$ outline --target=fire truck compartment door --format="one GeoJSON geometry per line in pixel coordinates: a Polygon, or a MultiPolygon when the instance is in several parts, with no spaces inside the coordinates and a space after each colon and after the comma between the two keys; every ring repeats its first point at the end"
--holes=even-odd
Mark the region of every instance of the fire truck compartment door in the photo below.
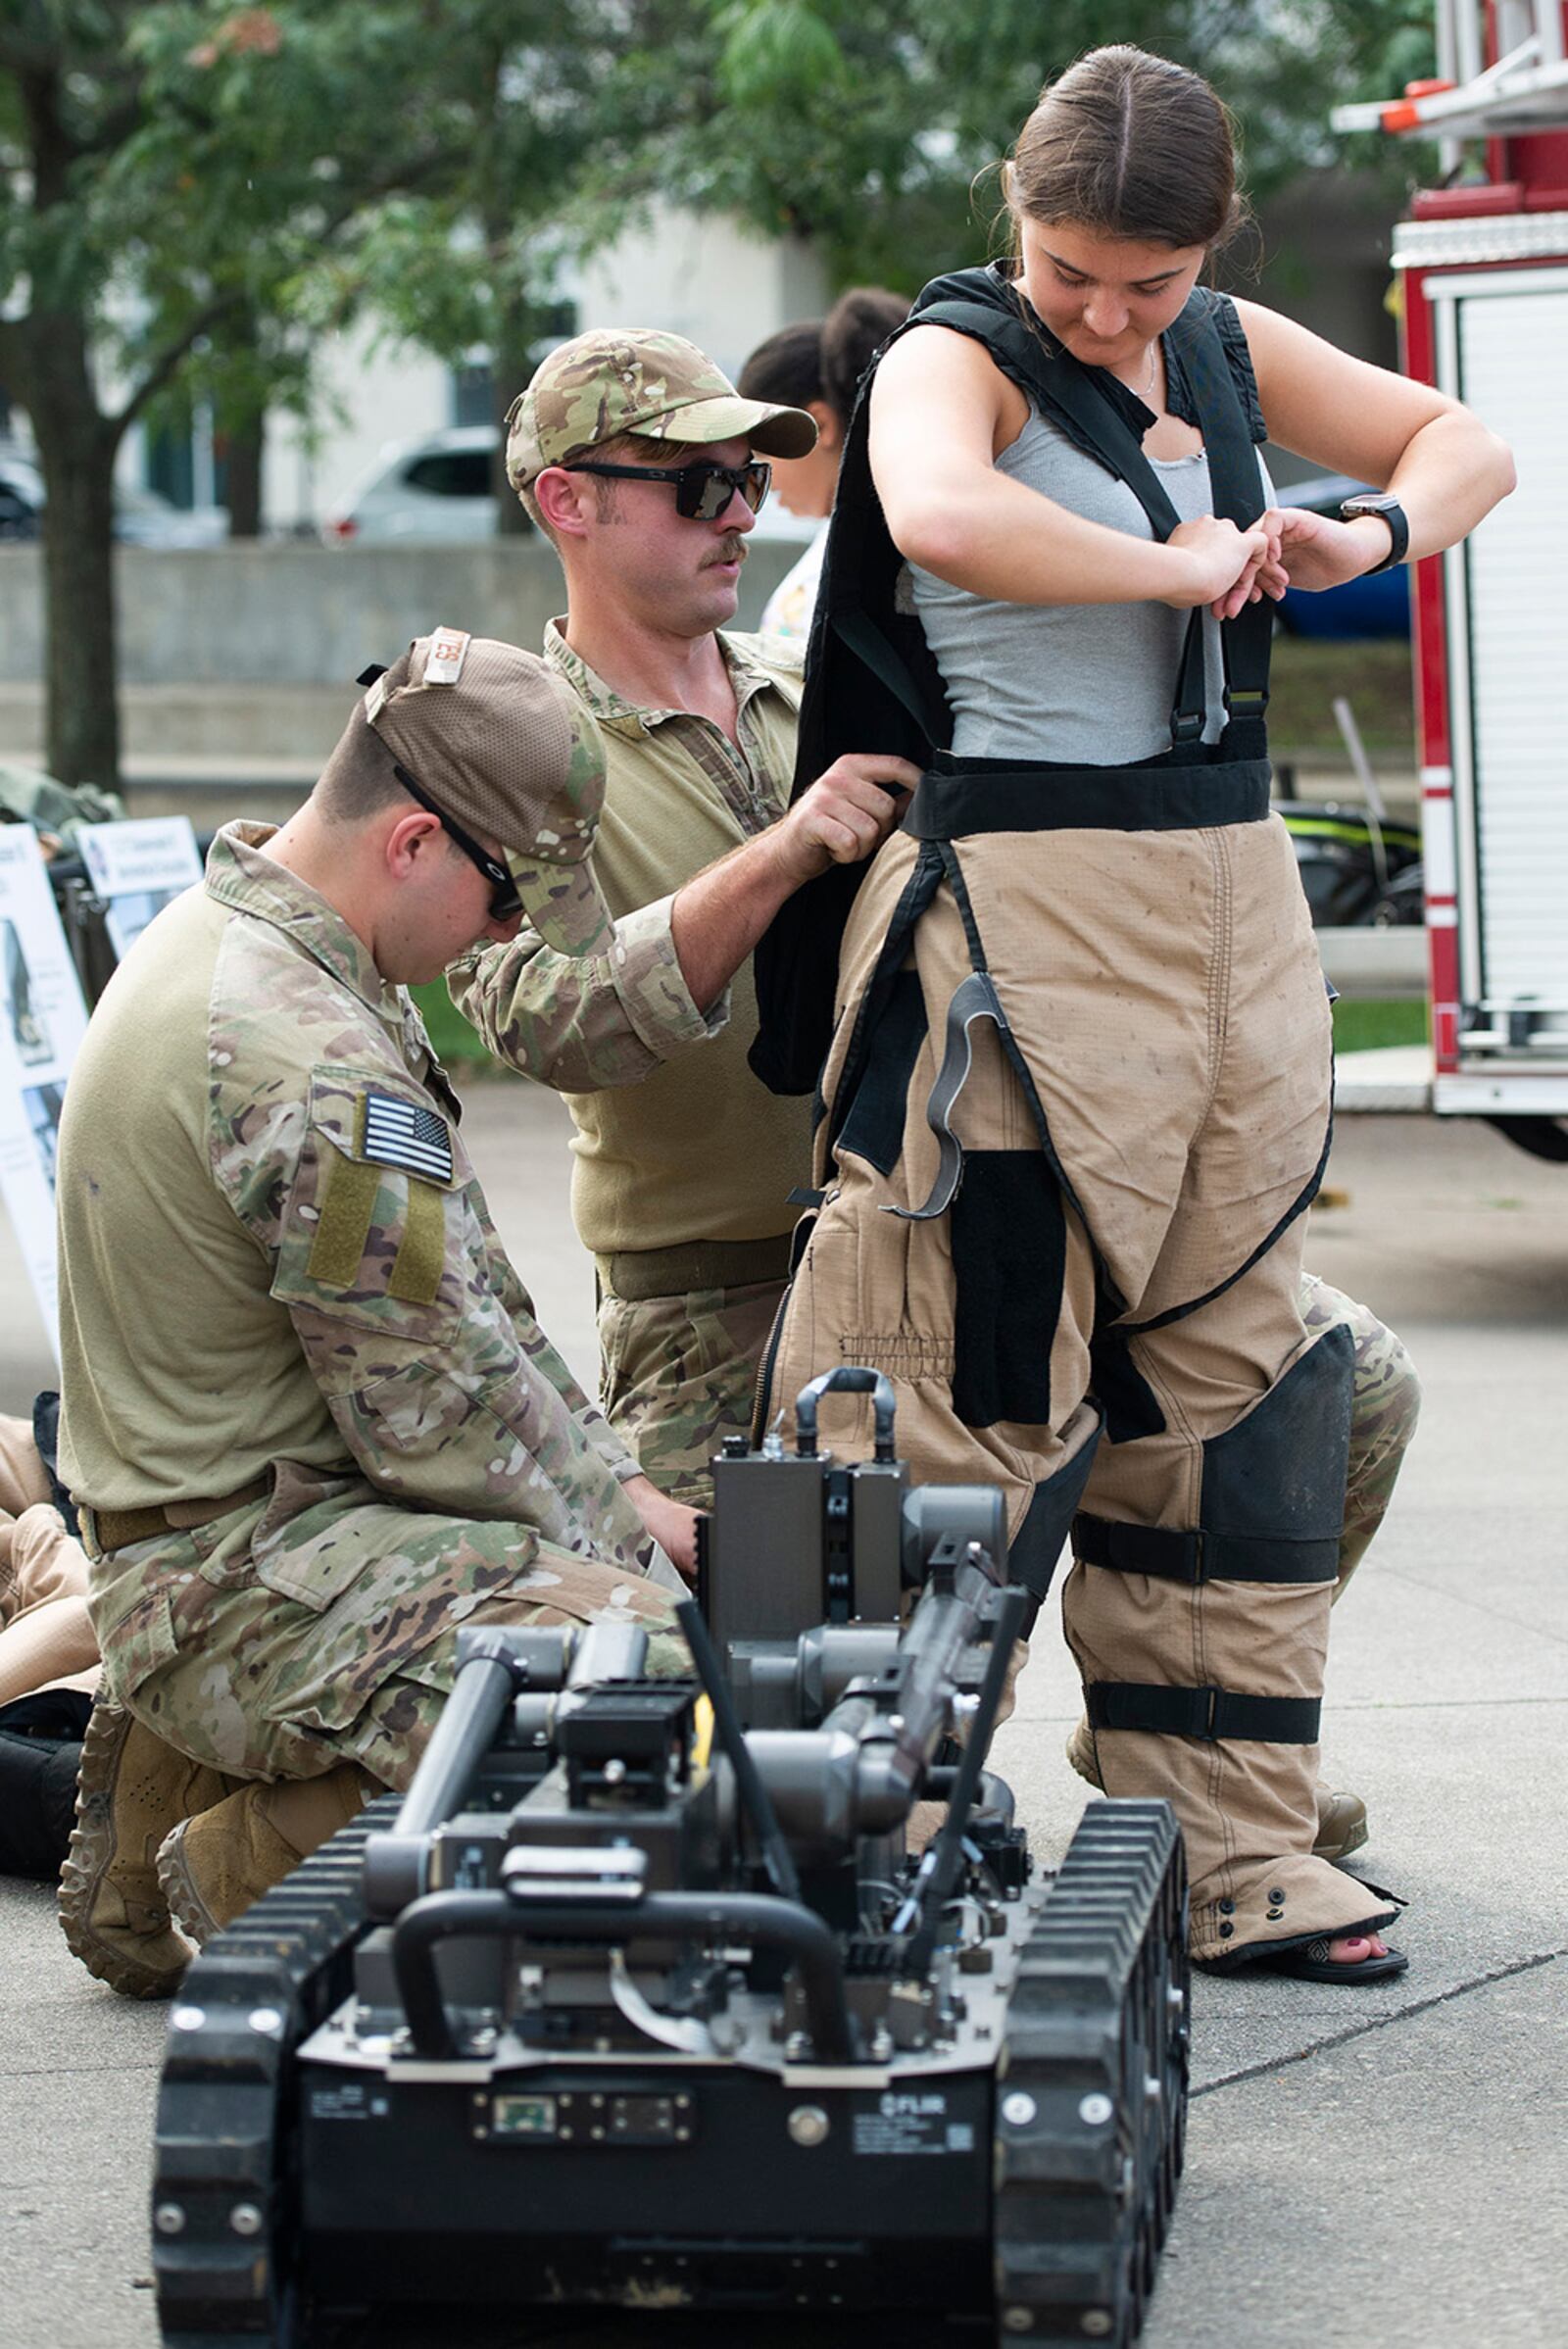
{"type": "Polygon", "coordinates": [[[1568,754],[1563,712],[1564,651],[1568,644],[1568,404],[1563,393],[1568,347],[1568,259],[1564,264],[1430,274],[1425,288],[1434,305],[1439,385],[1462,399],[1512,445],[1519,486],[1446,562],[1451,735],[1454,766],[1461,994],[1493,1038],[1488,1054],[1559,1062],[1568,1052],[1568,754]]]}

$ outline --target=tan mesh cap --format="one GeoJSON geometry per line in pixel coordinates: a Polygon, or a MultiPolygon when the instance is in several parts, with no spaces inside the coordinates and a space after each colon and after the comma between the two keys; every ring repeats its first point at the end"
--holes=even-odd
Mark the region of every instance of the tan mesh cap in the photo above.
{"type": "Polygon", "coordinates": [[[550,946],[576,956],[603,950],[613,927],[589,862],[603,804],[605,760],[596,723],[570,687],[537,657],[509,644],[445,627],[421,639],[368,686],[363,705],[366,718],[400,764],[439,809],[500,854],[516,883],[526,918],[550,946]]]}
{"type": "Polygon", "coordinates": [[[807,411],[743,398],[711,360],[685,338],[662,328],[593,329],[559,347],[547,357],[510,412],[506,469],[514,489],[526,488],[550,465],[561,465],[625,433],[699,445],[745,437],[760,457],[801,458],[814,446],[817,426],[807,411]]]}

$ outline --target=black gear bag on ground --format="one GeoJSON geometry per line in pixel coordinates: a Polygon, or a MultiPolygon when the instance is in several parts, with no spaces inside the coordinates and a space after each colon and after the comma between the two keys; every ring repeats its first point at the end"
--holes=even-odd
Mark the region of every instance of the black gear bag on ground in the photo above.
{"type": "Polygon", "coordinates": [[[72,1831],[82,1737],[92,1701],[80,1691],[52,1689],[20,1698],[0,1709],[0,1873],[52,1882],[58,1875],[72,1831]]]}

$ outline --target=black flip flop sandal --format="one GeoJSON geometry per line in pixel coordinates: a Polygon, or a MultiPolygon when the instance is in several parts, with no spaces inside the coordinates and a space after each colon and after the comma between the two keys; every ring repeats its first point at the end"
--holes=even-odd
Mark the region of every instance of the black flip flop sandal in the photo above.
{"type": "Polygon", "coordinates": [[[1193,1960],[1195,1966],[1218,1974],[1267,1973],[1297,1980],[1334,1984],[1356,1985],[1392,1980],[1408,1970],[1408,1956],[1394,1949],[1357,1961],[1329,1959],[1332,1938],[1352,1938],[1353,1934],[1335,1934],[1290,1945],[1259,1944],[1213,1961],[1193,1960]]]}
{"type": "Polygon", "coordinates": [[[1267,1972],[1287,1978],[1334,1984],[1354,1985],[1396,1978],[1408,1969],[1409,1961],[1404,1953],[1393,1950],[1358,1961],[1333,1961],[1328,1954],[1332,1940],[1370,1936],[1388,1928],[1407,1904],[1401,1897],[1361,1878],[1351,1878],[1373,1896],[1390,1904],[1385,1910],[1328,1934],[1305,1936],[1274,1942],[1253,1943],[1216,1957],[1191,1960],[1196,1969],[1221,1976],[1231,1976],[1252,1971],[1267,1972]]]}

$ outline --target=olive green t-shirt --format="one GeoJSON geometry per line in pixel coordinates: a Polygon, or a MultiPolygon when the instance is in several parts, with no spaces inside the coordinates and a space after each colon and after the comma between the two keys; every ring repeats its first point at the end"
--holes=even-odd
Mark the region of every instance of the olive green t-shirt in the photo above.
{"type": "Polygon", "coordinates": [[[499,1056],[564,1094],[575,1125],[572,1215],[583,1244],[599,1254],[710,1241],[750,1241],[787,1234],[798,1215],[787,1195],[809,1177],[809,1103],[769,1094],[746,1060],[758,1024],[751,961],[744,963],[718,1004],[698,1009],[684,990],[669,939],[669,900],[687,880],[779,819],[789,806],[801,682],[798,650],[778,639],[719,634],[739,704],[738,746],[709,719],[684,711],[636,709],[580,661],[552,623],[544,653],[596,715],[608,759],[605,804],[592,862],[618,934],[611,956],[578,960],[546,947],[531,930],[458,966],[449,977],[454,998],[499,1056]]]}

